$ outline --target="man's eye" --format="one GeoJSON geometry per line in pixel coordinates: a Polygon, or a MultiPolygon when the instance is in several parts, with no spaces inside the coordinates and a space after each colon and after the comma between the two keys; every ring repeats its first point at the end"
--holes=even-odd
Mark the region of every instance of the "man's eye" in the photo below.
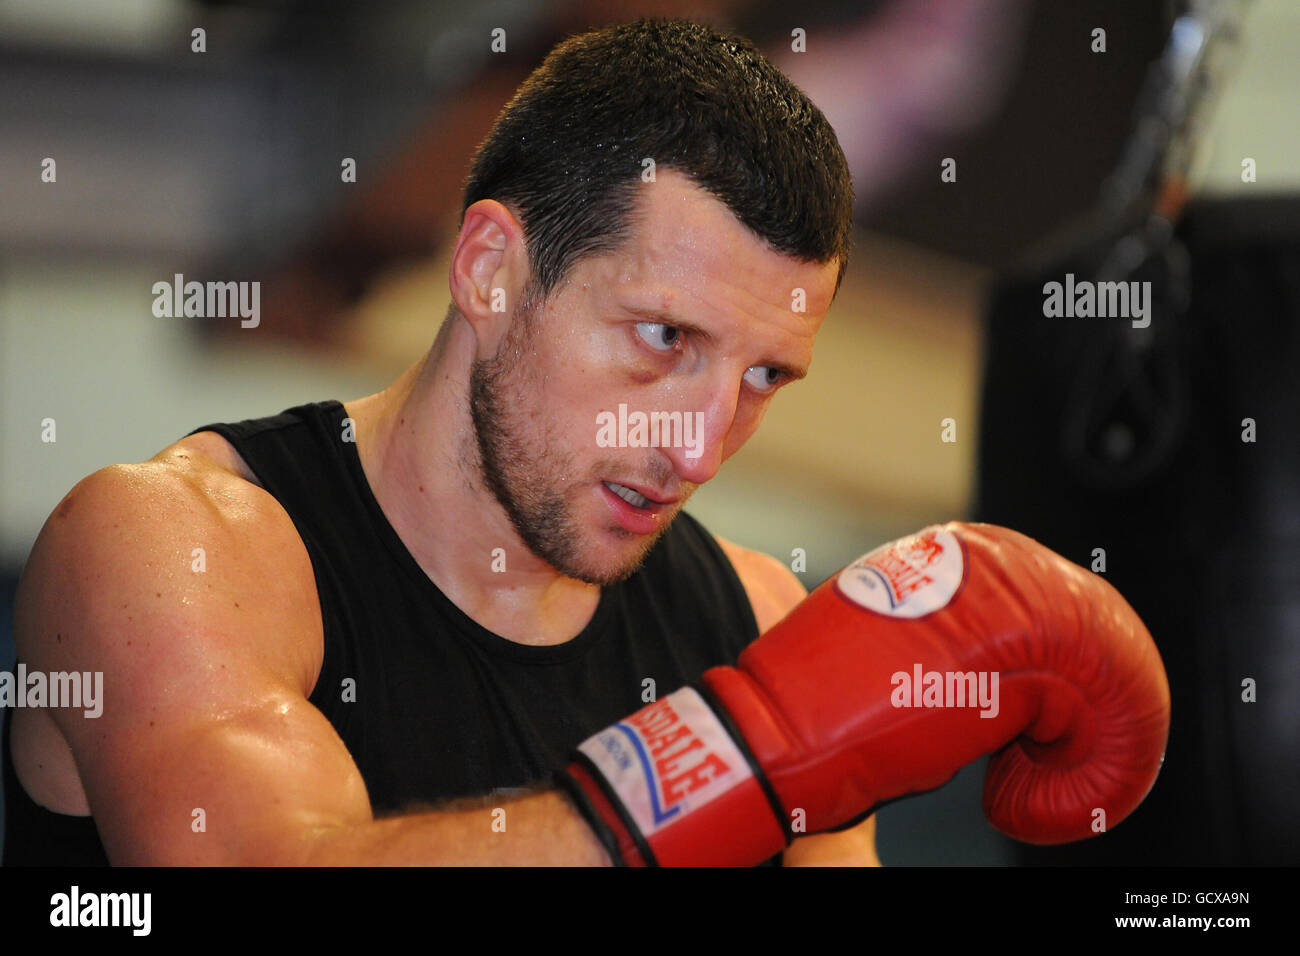
{"type": "Polygon", "coordinates": [[[680,329],[663,323],[647,322],[641,322],[636,325],[637,333],[653,348],[660,351],[670,351],[680,337],[680,329]]]}
{"type": "Polygon", "coordinates": [[[755,366],[748,369],[745,374],[746,381],[754,388],[761,392],[771,391],[780,384],[784,374],[778,369],[767,366],[755,366]]]}

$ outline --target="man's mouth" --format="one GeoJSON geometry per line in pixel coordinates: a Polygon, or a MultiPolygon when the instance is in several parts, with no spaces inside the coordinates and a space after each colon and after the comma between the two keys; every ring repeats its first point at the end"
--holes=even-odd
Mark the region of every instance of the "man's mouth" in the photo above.
{"type": "Polygon", "coordinates": [[[605,501],[615,519],[625,532],[635,535],[645,535],[661,531],[670,517],[672,510],[680,499],[668,496],[656,488],[646,487],[639,489],[615,482],[606,480],[601,482],[605,501]],[[648,492],[659,496],[652,498],[648,492]]]}
{"type": "Polygon", "coordinates": [[[626,486],[606,480],[604,485],[625,501],[637,508],[647,509],[658,503],[626,486]]]}

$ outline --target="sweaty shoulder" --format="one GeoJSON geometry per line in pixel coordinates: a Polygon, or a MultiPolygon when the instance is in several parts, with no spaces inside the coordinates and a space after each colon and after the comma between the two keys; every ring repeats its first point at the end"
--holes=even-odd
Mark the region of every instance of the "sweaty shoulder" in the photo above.
{"type": "MultiPolygon", "coordinates": [[[[18,657],[31,671],[104,673],[104,706],[130,707],[246,667],[274,675],[278,684],[310,694],[321,665],[320,616],[310,559],[287,514],[251,477],[233,447],[213,433],[200,433],[176,443],[146,462],[108,466],[86,477],[65,496],[46,521],[25,566],[16,597],[14,622],[18,657]]],[[[21,782],[37,802],[64,813],[88,813],[86,797],[71,757],[96,744],[72,710],[25,711],[14,725],[14,755],[21,782]]]]}
{"type": "MultiPolygon", "coordinates": [[[[319,616],[310,559],[287,513],[257,482],[234,448],[216,433],[204,432],[182,439],[145,462],[107,466],[77,483],[52,512],[34,546],[20,582],[16,615],[20,656],[30,660],[47,638],[48,623],[66,613],[117,618],[135,602],[154,600],[122,618],[123,625],[147,618],[188,617],[191,609],[204,608],[227,616],[237,610],[256,615],[274,601],[280,610],[319,616]]],[[[272,646],[263,649],[271,657],[286,651],[286,666],[297,669],[302,683],[310,684],[311,656],[272,646]]]]}

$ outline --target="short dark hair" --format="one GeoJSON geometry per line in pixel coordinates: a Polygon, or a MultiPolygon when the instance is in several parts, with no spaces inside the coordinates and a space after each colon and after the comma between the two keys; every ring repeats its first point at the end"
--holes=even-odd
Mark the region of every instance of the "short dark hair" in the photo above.
{"type": "Polygon", "coordinates": [[[835,133],[819,109],[748,40],[684,20],[644,19],[571,37],[555,47],[509,101],[474,156],[461,210],[486,197],[511,206],[523,226],[532,272],[529,295],[544,301],[580,259],[616,250],[628,239],[645,157],[653,158],[657,170],[676,169],[727,206],[747,227],[777,251],[806,262],[840,261],[836,291],[848,260],[853,200],[851,177],[835,133]]]}

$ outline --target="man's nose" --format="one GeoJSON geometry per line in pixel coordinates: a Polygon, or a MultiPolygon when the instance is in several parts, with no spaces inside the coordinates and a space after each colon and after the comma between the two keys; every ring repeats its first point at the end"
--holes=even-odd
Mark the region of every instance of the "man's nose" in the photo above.
{"type": "Polygon", "coordinates": [[[663,449],[680,478],[697,485],[705,483],[717,473],[724,459],[727,440],[734,426],[741,385],[741,378],[737,375],[734,380],[720,378],[697,390],[682,407],[681,441],[663,449]]]}

